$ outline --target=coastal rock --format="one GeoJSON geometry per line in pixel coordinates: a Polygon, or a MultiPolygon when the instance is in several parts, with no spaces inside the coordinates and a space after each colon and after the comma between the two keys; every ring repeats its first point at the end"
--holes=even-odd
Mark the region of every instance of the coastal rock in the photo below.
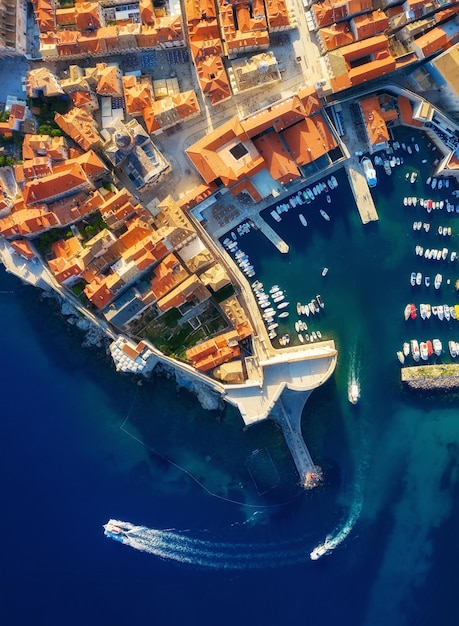
{"type": "Polygon", "coordinates": [[[191,392],[196,396],[202,407],[206,410],[224,410],[224,402],[220,394],[212,389],[211,387],[199,381],[193,380],[185,375],[181,372],[179,372],[165,364],[158,365],[156,372],[159,371],[169,378],[174,378],[178,387],[186,389],[191,392]]]}
{"type": "Polygon", "coordinates": [[[419,379],[406,381],[407,386],[411,389],[430,391],[443,390],[441,391],[455,390],[459,390],[459,376],[444,376],[444,377],[432,379],[419,379]]]}

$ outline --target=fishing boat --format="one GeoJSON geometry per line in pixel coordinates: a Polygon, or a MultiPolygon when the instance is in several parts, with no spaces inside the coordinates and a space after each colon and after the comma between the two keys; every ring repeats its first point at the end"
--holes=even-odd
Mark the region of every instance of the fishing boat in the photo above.
{"type": "Polygon", "coordinates": [[[356,405],[360,397],[360,391],[359,384],[356,380],[351,380],[348,387],[348,398],[350,403],[356,405]]]}
{"type": "Polygon", "coordinates": [[[435,289],[439,289],[442,283],[442,275],[438,273],[439,274],[436,274],[434,281],[434,285],[435,289]]]}
{"type": "Polygon", "coordinates": [[[307,227],[307,221],[303,214],[300,213],[299,215],[299,219],[301,223],[304,227],[307,227]]]}
{"type": "Polygon", "coordinates": [[[330,221],[330,217],[326,212],[325,210],[321,209],[320,210],[320,214],[326,221],[330,221]]]}
{"type": "Polygon", "coordinates": [[[417,340],[412,338],[411,343],[411,352],[412,356],[415,361],[419,361],[420,355],[419,345],[417,340]]]}
{"type": "Polygon", "coordinates": [[[402,351],[397,351],[397,357],[400,363],[403,364],[404,364],[405,360],[405,357],[402,351]]]}
{"type": "Polygon", "coordinates": [[[442,345],[441,341],[437,338],[435,339],[433,339],[432,344],[433,344],[433,348],[435,355],[440,356],[442,352],[442,345]]]}
{"type": "Polygon", "coordinates": [[[448,343],[449,349],[450,354],[452,358],[456,358],[457,354],[457,345],[455,341],[450,340],[448,343]]]}

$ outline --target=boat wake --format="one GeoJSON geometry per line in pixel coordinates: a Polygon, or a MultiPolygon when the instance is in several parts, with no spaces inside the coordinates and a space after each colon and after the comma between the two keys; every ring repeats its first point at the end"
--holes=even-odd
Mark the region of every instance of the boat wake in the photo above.
{"type": "Polygon", "coordinates": [[[329,554],[349,536],[359,517],[362,509],[363,499],[360,495],[354,501],[349,515],[342,527],[337,529],[333,535],[333,533],[327,536],[324,542],[318,545],[311,551],[310,556],[311,560],[317,560],[322,557],[329,554]]]}
{"type": "Polygon", "coordinates": [[[151,529],[144,526],[136,526],[128,522],[111,519],[104,527],[106,536],[137,550],[152,554],[161,558],[195,566],[216,569],[230,569],[234,570],[253,569],[264,569],[297,564],[309,560],[304,548],[304,538],[275,544],[235,543],[206,540],[187,536],[184,531],[151,529]]]}
{"type": "Polygon", "coordinates": [[[360,360],[356,347],[350,353],[348,384],[348,397],[349,401],[353,404],[357,404],[360,397],[360,360]]]}

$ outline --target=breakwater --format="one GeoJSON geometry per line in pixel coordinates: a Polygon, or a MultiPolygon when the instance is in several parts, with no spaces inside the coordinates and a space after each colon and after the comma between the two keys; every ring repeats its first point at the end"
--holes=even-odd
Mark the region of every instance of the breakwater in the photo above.
{"type": "Polygon", "coordinates": [[[459,389],[459,364],[437,364],[435,365],[429,365],[413,367],[406,367],[401,369],[401,379],[410,389],[433,390],[454,390],[459,389]]]}

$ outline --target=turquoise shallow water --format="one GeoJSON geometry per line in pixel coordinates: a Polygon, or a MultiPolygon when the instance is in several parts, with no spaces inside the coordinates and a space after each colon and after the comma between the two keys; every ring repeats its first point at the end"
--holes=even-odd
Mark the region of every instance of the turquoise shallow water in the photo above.
{"type": "MultiPolygon", "coordinates": [[[[396,351],[408,338],[459,338],[459,322],[403,321],[403,306],[408,302],[434,301],[434,289],[421,288],[419,295],[408,285],[410,272],[418,269],[412,221],[422,218],[421,209],[404,208],[400,196],[424,194],[424,182],[429,172],[414,153],[389,179],[379,167],[375,194],[380,218],[377,224],[362,226],[343,176],[327,210],[333,218],[329,224],[321,218],[315,204],[303,208],[310,224],[305,230],[291,212],[275,227],[291,246],[290,255],[280,256],[258,231],[240,238],[263,283],[284,286],[293,305],[322,293],[326,308],[316,323],[324,336],[335,339],[340,354],[335,376],[310,396],[301,424],[312,455],[325,471],[324,487],[306,494],[297,489],[295,470],[278,429],[270,421],[244,431],[241,419],[231,407],[203,412],[193,395],[161,377],[143,384],[117,374],[101,350],[82,349],[80,332],[63,321],[54,305],[4,273],[0,273],[0,290],[15,292],[0,295],[3,369],[0,432],[0,472],[2,488],[2,570],[0,574],[0,620],[9,624],[135,624],[147,621],[178,625],[190,621],[204,624],[303,623],[377,626],[390,622],[409,626],[457,625],[457,555],[458,404],[456,396],[418,396],[401,389],[396,351]],[[103,538],[101,527],[111,516],[159,530],[149,555],[103,538]],[[336,535],[351,530],[330,556],[312,564],[309,551],[329,534],[336,535]],[[358,371],[363,395],[355,408],[346,400],[349,370],[358,371]],[[262,449],[271,463],[249,464],[253,449],[262,449]],[[405,170],[421,172],[415,185],[405,182],[405,170]],[[325,264],[330,270],[324,279],[320,272],[325,264]],[[160,552],[168,536],[167,552],[160,552]]],[[[459,218],[442,212],[431,213],[432,229],[420,244],[436,239],[434,225],[445,222],[459,233],[459,218]]],[[[442,288],[440,302],[455,303],[454,281],[458,270],[452,264],[442,266],[453,283],[442,288]]],[[[447,245],[452,250],[459,238],[455,232],[447,245]]],[[[428,192],[434,200],[446,196],[441,192],[428,192]]],[[[429,264],[419,261],[419,272],[429,264]]]]}

